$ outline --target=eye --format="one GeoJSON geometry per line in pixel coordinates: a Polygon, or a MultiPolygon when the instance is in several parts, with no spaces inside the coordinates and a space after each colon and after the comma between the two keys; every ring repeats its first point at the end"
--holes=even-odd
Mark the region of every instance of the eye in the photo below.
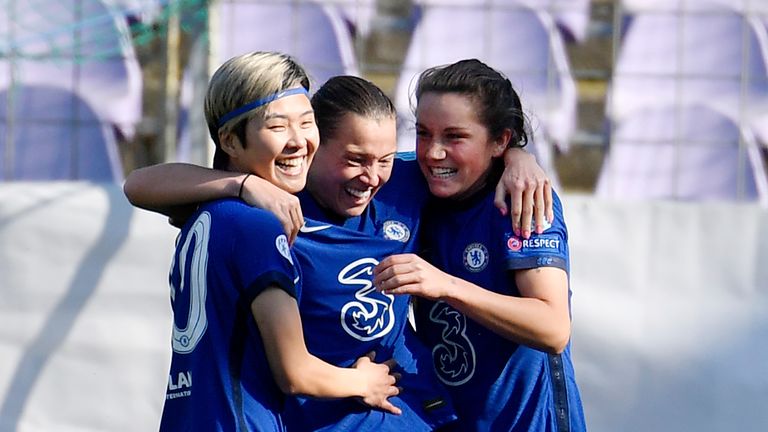
{"type": "Polygon", "coordinates": [[[277,132],[281,132],[286,130],[287,126],[283,124],[269,124],[271,125],[267,125],[267,127],[270,131],[277,132]]]}
{"type": "Polygon", "coordinates": [[[355,167],[363,165],[365,161],[361,158],[357,157],[348,157],[347,160],[347,164],[351,166],[355,166],[355,167]]]}
{"type": "Polygon", "coordinates": [[[392,157],[388,157],[384,159],[381,159],[379,162],[380,166],[385,167],[392,165],[394,158],[392,157]]]}
{"type": "Polygon", "coordinates": [[[301,123],[301,127],[307,129],[307,128],[311,128],[315,123],[313,119],[303,119],[301,123]]]}

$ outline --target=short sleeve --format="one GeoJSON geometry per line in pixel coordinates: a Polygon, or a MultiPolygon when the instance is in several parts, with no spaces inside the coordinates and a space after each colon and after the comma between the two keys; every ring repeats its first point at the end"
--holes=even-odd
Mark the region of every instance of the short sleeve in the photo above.
{"type": "Polygon", "coordinates": [[[297,287],[299,272],[293,255],[282,227],[274,215],[266,211],[249,207],[239,203],[232,204],[240,207],[233,214],[229,221],[231,232],[228,234],[233,236],[232,249],[230,253],[231,266],[237,277],[245,288],[244,297],[249,303],[268,287],[278,287],[293,297],[298,297],[297,287]]]}
{"type": "Polygon", "coordinates": [[[542,267],[555,267],[560,268],[568,272],[569,268],[568,239],[566,227],[563,218],[562,206],[558,197],[553,194],[553,201],[554,219],[551,225],[546,228],[542,234],[533,233],[529,239],[524,239],[515,235],[511,230],[506,231],[504,239],[507,266],[508,270],[518,270],[542,267]]]}

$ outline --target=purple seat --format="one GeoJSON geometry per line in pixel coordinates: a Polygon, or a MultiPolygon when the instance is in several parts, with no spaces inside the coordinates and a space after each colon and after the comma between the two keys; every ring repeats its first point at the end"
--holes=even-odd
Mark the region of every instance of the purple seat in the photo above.
{"type": "Polygon", "coordinates": [[[46,86],[22,86],[0,91],[0,180],[88,180],[104,182],[121,182],[123,177],[117,146],[113,131],[97,115],[87,102],[77,94],[61,88],[46,86]],[[8,110],[9,105],[13,107],[12,111],[8,110]]]}
{"type": "MultiPolygon", "coordinates": [[[[333,76],[346,74],[359,75],[351,35],[337,8],[311,1],[245,1],[223,0],[216,3],[212,12],[216,18],[211,29],[210,51],[213,71],[230,57],[254,51],[280,51],[294,56],[308,71],[313,81],[313,90],[333,76]]],[[[206,60],[191,58],[190,62],[197,66],[185,70],[183,79],[181,101],[182,107],[179,144],[176,160],[201,162],[194,156],[207,146],[207,131],[202,110],[202,95],[207,84],[206,74],[200,71],[208,66],[206,60]]],[[[206,56],[208,50],[199,42],[193,50],[197,56],[206,56]]]]}
{"type": "Polygon", "coordinates": [[[17,5],[23,12],[11,17],[9,13],[0,13],[0,27],[6,37],[1,41],[0,50],[6,53],[0,60],[0,90],[15,85],[36,85],[51,86],[73,92],[86,101],[103,121],[114,125],[128,138],[132,137],[136,125],[141,118],[142,86],[141,70],[131,43],[130,34],[123,19],[116,16],[111,9],[98,0],[40,0],[35,2],[34,9],[29,5],[17,5]]]}
{"type": "Polygon", "coordinates": [[[319,86],[332,76],[344,74],[357,74],[357,65],[355,60],[353,43],[341,17],[336,9],[310,1],[294,2],[248,2],[223,0],[218,3],[218,27],[212,30],[212,44],[217,66],[230,58],[247,52],[261,50],[280,51],[295,56],[309,71],[319,86]]]}
{"type": "Polygon", "coordinates": [[[617,123],[598,181],[596,192],[598,196],[616,199],[639,199],[656,198],[686,200],[722,200],[757,201],[768,206],[768,188],[764,164],[755,138],[748,128],[740,129],[731,117],[702,104],[649,107],[634,111],[617,123]]]}
{"type": "Polygon", "coordinates": [[[754,15],[745,15],[727,3],[741,3],[736,0],[689,0],[683,4],[673,0],[655,5],[648,3],[629,2],[634,7],[619,53],[609,94],[607,118],[617,121],[636,110],[654,106],[699,103],[706,104],[731,117],[737,122],[752,128],[760,141],[768,143],[768,127],[762,119],[768,112],[768,36],[764,23],[754,15]]]}
{"type": "Polygon", "coordinates": [[[399,126],[398,144],[401,150],[413,150],[415,142],[411,96],[417,74],[429,67],[468,58],[477,58],[507,75],[521,97],[524,109],[530,118],[533,130],[532,151],[556,183],[552,144],[566,151],[575,128],[576,112],[576,91],[561,36],[549,14],[516,3],[487,2],[479,0],[462,0],[447,2],[423,2],[422,16],[415,29],[396,87],[395,102],[402,120],[399,126]]]}

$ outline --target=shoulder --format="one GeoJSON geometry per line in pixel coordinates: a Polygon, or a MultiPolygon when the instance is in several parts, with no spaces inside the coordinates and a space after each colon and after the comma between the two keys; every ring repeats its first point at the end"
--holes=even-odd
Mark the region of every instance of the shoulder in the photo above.
{"type": "Polygon", "coordinates": [[[428,195],[429,190],[426,182],[415,159],[404,158],[401,153],[398,153],[394,161],[391,175],[388,181],[375,196],[395,206],[406,205],[405,203],[415,203],[420,206],[422,206],[428,195]]]}
{"type": "Polygon", "coordinates": [[[274,231],[279,232],[283,231],[282,226],[276,216],[268,211],[250,206],[240,200],[229,198],[211,201],[202,205],[200,210],[210,214],[215,223],[225,225],[232,231],[247,232],[269,232],[274,231]]]}
{"type": "Polygon", "coordinates": [[[398,174],[411,176],[413,177],[420,176],[420,169],[417,161],[415,158],[415,153],[411,152],[407,152],[405,153],[397,153],[393,163],[393,174],[398,174]]]}

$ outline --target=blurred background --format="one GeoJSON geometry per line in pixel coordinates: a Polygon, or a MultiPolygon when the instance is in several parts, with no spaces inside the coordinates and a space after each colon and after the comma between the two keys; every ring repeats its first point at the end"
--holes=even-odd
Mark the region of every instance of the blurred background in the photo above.
{"type": "Polygon", "coordinates": [[[356,74],[376,82],[393,100],[398,110],[398,149],[414,150],[412,96],[414,77],[427,67],[475,57],[504,72],[518,90],[529,118],[533,138],[530,148],[563,195],[570,235],[574,321],[573,352],[589,425],[595,431],[768,431],[768,175],[768,0],[0,0],[0,431],[156,430],[167,378],[170,319],[166,281],[175,232],[161,216],[130,208],[120,189],[126,174],[138,167],[175,160],[210,166],[213,151],[201,109],[209,75],[227,58],[252,50],[278,50],[294,55],[310,71],[316,88],[332,75],[356,74]]]}
{"type": "Polygon", "coordinates": [[[396,102],[400,115],[399,147],[405,151],[414,148],[410,91],[415,75],[427,67],[473,56],[506,73],[521,94],[531,122],[534,138],[531,149],[564,191],[579,191],[611,197],[661,197],[677,199],[717,199],[768,202],[765,166],[765,144],[768,139],[768,2],[759,0],[102,0],[1,0],[0,33],[0,177],[4,180],[53,179],[121,180],[132,168],[167,161],[185,161],[208,165],[212,153],[202,115],[201,102],[210,73],[227,58],[251,50],[280,50],[295,55],[311,72],[317,87],[334,74],[358,74],[381,86],[396,102]]]}

